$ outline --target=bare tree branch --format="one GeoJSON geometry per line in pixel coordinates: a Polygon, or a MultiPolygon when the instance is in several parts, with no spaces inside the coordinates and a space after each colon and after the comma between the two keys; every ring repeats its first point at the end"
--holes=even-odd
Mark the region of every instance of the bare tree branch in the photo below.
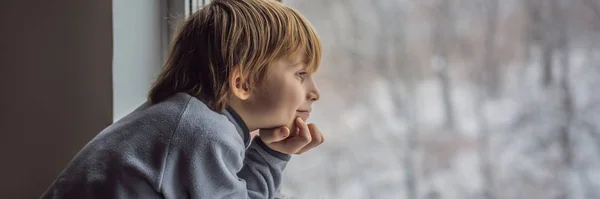
{"type": "Polygon", "coordinates": [[[436,2],[436,11],[434,15],[434,28],[431,40],[431,46],[434,56],[433,66],[439,81],[442,92],[442,100],[445,113],[445,120],[444,124],[451,132],[455,132],[454,109],[454,105],[452,102],[452,86],[450,85],[450,81],[448,60],[450,48],[449,48],[455,40],[454,30],[451,30],[456,19],[453,15],[451,1],[443,0],[436,2]]]}

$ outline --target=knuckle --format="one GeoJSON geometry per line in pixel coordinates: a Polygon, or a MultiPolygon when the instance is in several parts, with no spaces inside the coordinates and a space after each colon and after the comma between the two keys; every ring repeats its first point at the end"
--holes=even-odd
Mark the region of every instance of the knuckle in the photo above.
{"type": "Polygon", "coordinates": [[[315,143],[320,144],[318,143],[322,143],[322,141],[323,141],[321,136],[318,136],[313,139],[315,143]]]}
{"type": "Polygon", "coordinates": [[[306,143],[310,143],[312,140],[311,136],[308,136],[304,138],[304,140],[306,143]]]}

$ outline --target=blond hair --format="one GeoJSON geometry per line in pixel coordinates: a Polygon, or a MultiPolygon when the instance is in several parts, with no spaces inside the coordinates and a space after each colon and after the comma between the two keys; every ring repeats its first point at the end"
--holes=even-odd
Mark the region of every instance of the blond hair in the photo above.
{"type": "Polygon", "coordinates": [[[230,91],[228,83],[233,70],[237,70],[242,77],[242,81],[245,87],[252,91],[265,73],[268,65],[275,60],[302,50],[306,58],[305,63],[309,72],[315,72],[318,68],[321,57],[321,44],[313,28],[305,18],[295,10],[273,0],[215,0],[189,17],[184,23],[171,43],[169,55],[164,67],[149,94],[149,102],[154,103],[159,102],[178,92],[185,92],[191,95],[204,100],[211,109],[221,112],[227,105],[226,101],[230,91]]]}

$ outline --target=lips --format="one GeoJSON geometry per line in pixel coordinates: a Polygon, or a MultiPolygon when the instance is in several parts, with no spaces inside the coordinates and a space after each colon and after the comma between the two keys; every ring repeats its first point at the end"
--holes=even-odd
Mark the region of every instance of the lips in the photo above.
{"type": "Polygon", "coordinates": [[[304,111],[298,110],[297,112],[298,114],[303,120],[304,121],[308,120],[308,119],[310,116],[310,111],[304,111]]]}

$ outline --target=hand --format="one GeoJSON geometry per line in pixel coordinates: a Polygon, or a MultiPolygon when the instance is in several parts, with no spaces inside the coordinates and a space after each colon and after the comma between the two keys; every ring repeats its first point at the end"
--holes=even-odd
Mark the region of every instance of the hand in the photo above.
{"type": "Polygon", "coordinates": [[[273,129],[260,129],[259,134],[260,139],[270,148],[276,151],[286,154],[301,154],[319,145],[324,142],[324,138],[322,134],[315,124],[311,123],[307,125],[300,117],[295,119],[296,128],[297,127],[293,133],[290,133],[290,129],[285,126],[273,129]]]}

